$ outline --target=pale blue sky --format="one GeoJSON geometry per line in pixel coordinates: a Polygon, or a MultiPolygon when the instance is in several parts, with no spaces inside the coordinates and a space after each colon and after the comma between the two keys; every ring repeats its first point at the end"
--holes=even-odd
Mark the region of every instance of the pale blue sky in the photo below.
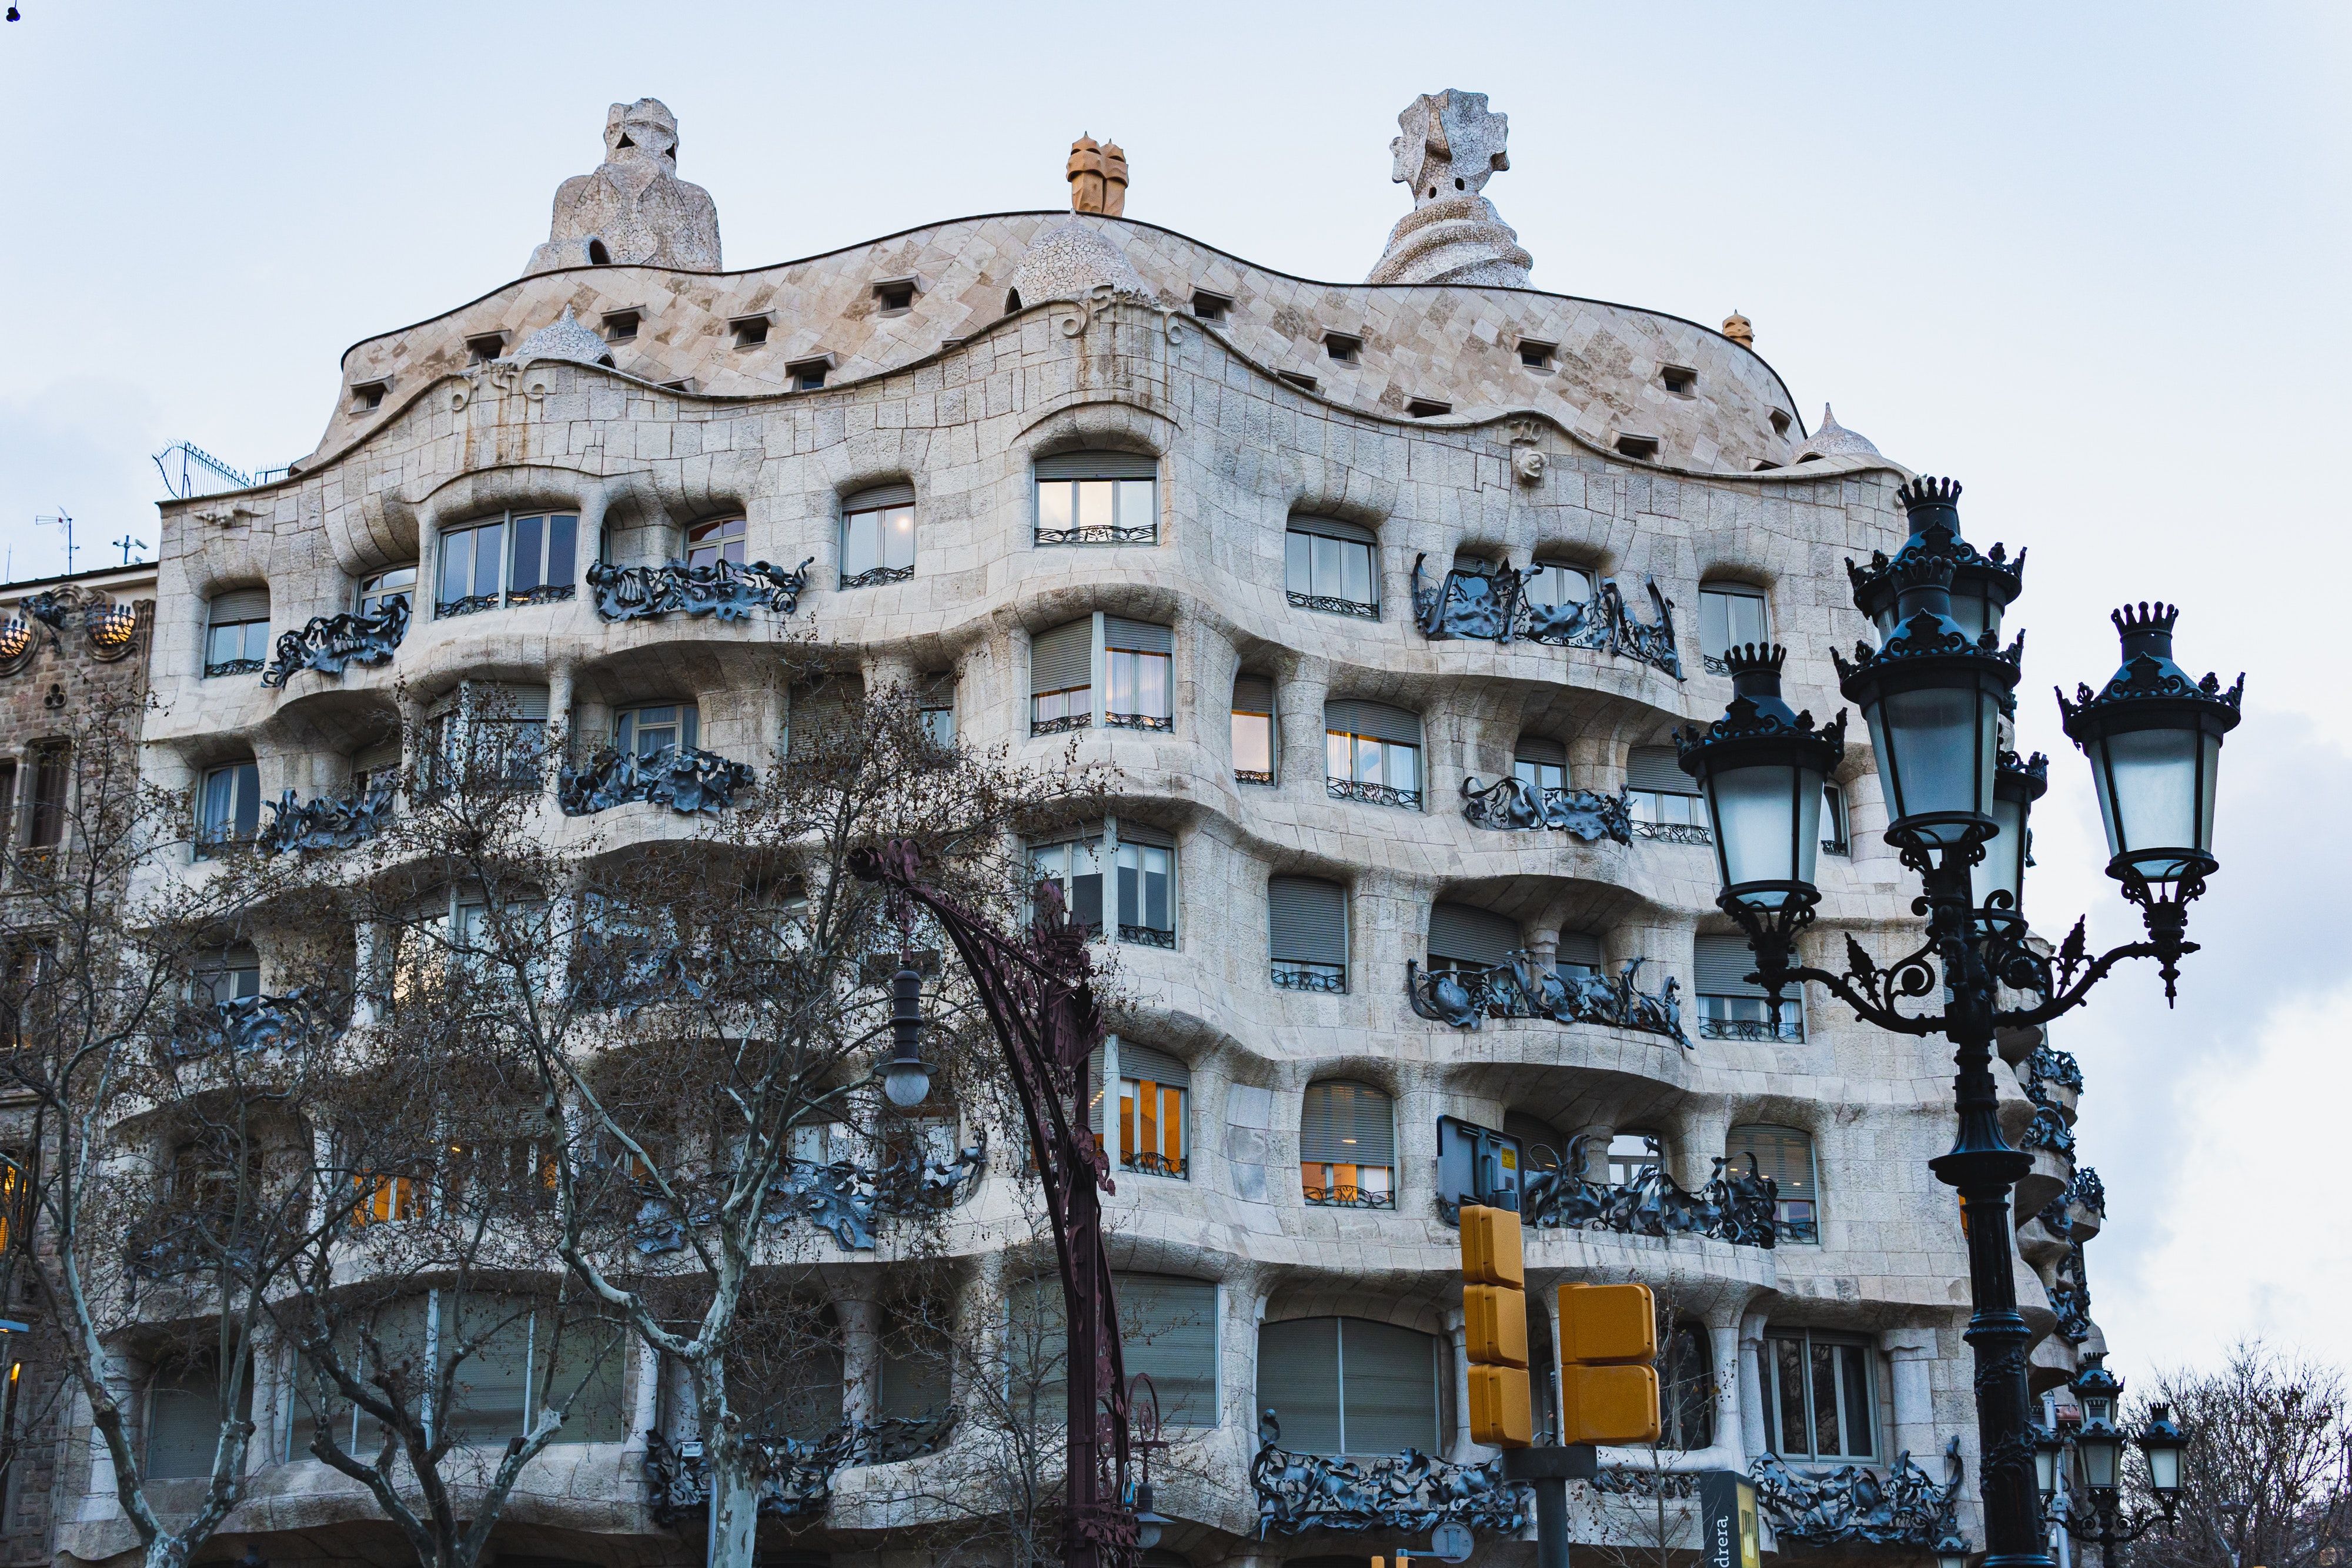
{"type": "Polygon", "coordinates": [[[2079,907],[2106,941],[2136,929],[2104,880],[2084,769],[2056,731],[2048,687],[2103,676],[2116,661],[2105,610],[2126,597],[2179,600],[2183,663],[2250,673],[2247,722],[2228,745],[2218,880],[2190,929],[2205,944],[2170,1014],[2148,975],[2128,975],[2060,1034],[2090,1079],[2081,1139],[2111,1193],[2109,1227],[2089,1255],[2095,1307],[2124,1371],[2212,1354],[2234,1333],[2260,1331],[2352,1362],[2352,1235],[2338,1192],[2352,1003],[2343,809],[2352,799],[2344,643],[2347,266],[2352,28],[2342,7],[2277,5],[135,5],[20,0],[26,19],[0,29],[0,87],[20,126],[0,197],[0,546],[19,578],[62,569],[60,543],[32,517],[71,509],[89,566],[121,534],[154,540],[152,450],[184,437],[247,469],[308,452],[331,410],[339,354],[355,339],[438,312],[514,277],[544,232],[555,184],[593,165],[607,103],[657,95],[682,120],[681,172],[715,194],[730,266],[772,263],[953,214],[1063,204],[1062,156],[1079,131],[1120,141],[1135,172],[1128,211],[1287,272],[1360,278],[1407,199],[1387,178],[1396,111],[1421,90],[1480,89],[1510,119],[1512,167],[1487,192],[1536,258],[1537,285],[1715,320],[1741,308],[1811,422],[1824,401],[1899,461],[1963,478],[1970,536],[2031,546],[2024,737],[2055,758],[2028,905],[2045,925],[2079,907]]]}

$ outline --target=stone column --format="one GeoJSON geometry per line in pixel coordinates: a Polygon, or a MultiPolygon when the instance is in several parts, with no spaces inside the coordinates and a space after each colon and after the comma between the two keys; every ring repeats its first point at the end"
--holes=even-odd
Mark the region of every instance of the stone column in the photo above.
{"type": "MultiPolygon", "coordinates": [[[[1700,1100],[1687,1104],[1671,1132],[1675,1177],[1687,1188],[1696,1190],[1713,1175],[1714,1161],[1724,1155],[1731,1124],[1728,1108],[1722,1101],[1700,1100]]],[[[1686,1017],[1685,1029],[1693,1026],[1686,1017]]]]}
{"type": "Polygon", "coordinates": [[[663,1362],[659,1352],[641,1340],[636,1343],[632,1414],[626,1448],[633,1452],[643,1452],[658,1424],[663,1362]]]}
{"type": "Polygon", "coordinates": [[[366,1028],[382,1021],[387,977],[383,973],[391,946],[384,923],[362,920],[356,925],[354,936],[354,983],[352,1020],[354,1027],[366,1028]]]}
{"type": "Polygon", "coordinates": [[[1769,1416],[1764,1392],[1763,1367],[1765,1313],[1750,1312],[1740,1316],[1738,1334],[1738,1409],[1740,1428],[1746,1454],[1751,1459],[1769,1449],[1769,1416]]]}
{"type": "Polygon", "coordinates": [[[1276,703],[1279,735],[1276,762],[1277,788],[1283,791],[1318,800],[1325,798],[1325,736],[1323,709],[1328,691],[1328,668],[1325,661],[1302,658],[1277,687],[1276,703]]]}
{"type": "Polygon", "coordinates": [[[1877,1342],[1891,1362],[1890,1401],[1895,1451],[1907,1451],[1935,1476],[1942,1474],[1927,1463],[1940,1449],[1936,1429],[1931,1370],[1937,1354],[1937,1334],[1932,1327],[1898,1327],[1880,1331],[1877,1342]]]}
{"type": "Polygon", "coordinates": [[[551,664],[548,674],[548,716],[551,733],[559,731],[564,736],[567,746],[573,729],[572,714],[575,686],[575,664],[572,659],[559,659],[551,664]]]}
{"type": "Polygon", "coordinates": [[[841,1329],[843,1351],[843,1421],[853,1426],[876,1420],[878,1410],[880,1364],[879,1303],[867,1294],[835,1296],[834,1303],[841,1329]]]}

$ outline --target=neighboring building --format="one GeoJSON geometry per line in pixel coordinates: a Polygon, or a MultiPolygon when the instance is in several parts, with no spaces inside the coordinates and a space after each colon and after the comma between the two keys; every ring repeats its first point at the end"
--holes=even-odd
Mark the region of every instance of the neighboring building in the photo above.
{"type": "MultiPolygon", "coordinates": [[[[16,1028],[13,1009],[40,971],[50,924],[34,882],[74,846],[77,735],[112,708],[113,721],[135,728],[145,690],[157,568],[142,563],[0,586],[0,831],[7,849],[0,857],[0,947],[8,1030],[16,1028]]],[[[26,1166],[38,1156],[32,1103],[7,1073],[0,1072],[0,1317],[10,1324],[0,1335],[0,1564],[45,1563],[54,1551],[53,1508],[61,1480],[58,1439],[72,1409],[41,1314],[28,1261],[15,1250],[28,1233],[22,1209],[26,1166]]]]}
{"type": "MultiPolygon", "coordinates": [[[[1481,186],[1504,162],[1504,123],[1474,94],[1417,100],[1393,148],[1415,204],[1366,285],[1303,281],[1122,214],[1124,155],[1082,141],[1069,169],[1080,214],[1015,213],[941,222],[799,262],[720,273],[715,211],[675,173],[676,123],[657,103],[615,106],[599,177],[569,183],[532,273],[438,317],[354,345],[321,443],[279,483],[165,505],[147,758],[155,782],[191,790],[239,766],[260,798],[341,796],[461,681],[492,679],[577,733],[668,726],[731,758],[771,755],[792,715],[771,615],[614,617],[593,565],[812,561],[800,612],[869,682],[920,682],[944,734],[1044,762],[1067,747],[1118,763],[1126,782],[1104,821],[1031,847],[1117,950],[1129,1009],[1102,1064],[1097,1108],[1119,1182],[1108,1206],[1131,1318],[1188,1324],[1139,1354],[1215,1482],[1163,1487],[1164,1563],[1265,1563],[1422,1546],[1420,1541],[1259,1531],[1251,1466],[1266,1406],[1293,1453],[1483,1458],[1466,1441],[1455,1234],[1437,1204],[1442,1117],[1509,1134],[1529,1167],[1582,1148],[1587,1180],[1528,1240],[1537,1364],[1549,1366],[1554,1282],[1643,1277],[1668,1301],[1671,1463],[1685,1469],[1925,1465],[1958,1441],[1960,1529],[1979,1542],[1964,1250],[1951,1197],[1927,1172],[1953,1122],[1944,1049],[1863,1029],[1819,996],[1776,1010],[1748,982],[1672,729],[1723,711],[1729,642],[1784,643],[1795,706],[1837,708],[1829,650],[1868,635],[1842,563],[1901,540],[1900,468],[1842,426],[1806,434],[1789,389],[1746,341],[1659,312],[1541,292],[1481,186]],[[408,594],[415,615],[388,662],[258,678],[278,634],[408,594]]],[[[543,1459],[510,1554],[687,1564],[700,1546],[646,1512],[636,1476],[650,1429],[685,1436],[676,1389],[640,1364],[625,1439],[543,1459]]],[[[1825,813],[1821,942],[1904,943],[1916,928],[1866,747],[1853,745],[1825,813]]],[[[357,1554],[384,1537],[366,1498],[285,1454],[286,1401],[265,1385],[256,1499],[226,1529],[280,1567],[357,1554]]],[[[2070,1290],[2096,1208],[2076,1202],[2021,1231],[2037,1387],[2061,1381],[2090,1328],[2070,1290]]],[[[876,1260],[844,1254],[845,1411],[892,1406],[872,1333],[876,1260]]],[[[793,1552],[864,1563],[890,1542],[847,1478],[793,1552]]],[[[1016,1196],[1003,1168],[984,1177],[948,1246],[985,1253],[1016,1196]]],[[[2060,1147],[2041,1147],[2020,1215],[2083,1191],[2060,1147]]],[[[107,1498],[87,1498],[61,1547],[90,1557],[121,1548],[107,1498]]],[[[2062,1132],[2074,1092],[2057,1060],[2014,1041],[2062,1132]]],[[[2035,1113],[2021,1076],[2012,1135],[2035,1113]]],[[[1916,1562],[1921,1542],[1861,1552],[1916,1562]]]]}

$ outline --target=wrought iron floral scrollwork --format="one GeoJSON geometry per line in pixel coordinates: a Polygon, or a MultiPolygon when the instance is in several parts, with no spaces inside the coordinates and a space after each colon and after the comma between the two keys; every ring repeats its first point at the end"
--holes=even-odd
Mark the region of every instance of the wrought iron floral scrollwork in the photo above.
{"type": "MultiPolygon", "coordinates": [[[[941,1413],[840,1425],[815,1440],[764,1436],[748,1438],[758,1474],[758,1512],[777,1521],[803,1520],[824,1511],[829,1502],[833,1479],[845,1468],[900,1462],[942,1448],[961,1418],[961,1406],[950,1406],[941,1413]]],[[[658,1432],[649,1432],[644,1462],[650,1511],[656,1522],[667,1528],[692,1519],[709,1507],[710,1497],[709,1462],[703,1444],[694,1441],[672,1443],[658,1432]]]]}
{"type": "Polygon", "coordinates": [[[2077,1170],[2065,1196],[2073,1202],[2091,1212],[2104,1215],[2105,1210],[2105,1194],[2103,1181],[2094,1167],[2083,1166],[2077,1170]]]}
{"type": "Polygon", "coordinates": [[[2018,1146],[2024,1150],[2049,1149],[2062,1155],[2071,1155],[2075,1146],[2074,1134],[2061,1113],[2053,1105],[2042,1104],[2037,1106],[2018,1146]]]}
{"type": "MultiPolygon", "coordinates": [[[[436,619],[461,617],[502,607],[504,602],[502,596],[497,593],[461,596],[457,600],[435,602],[435,615],[436,619]]],[[[593,564],[590,569],[592,575],[596,569],[593,564]]]]}
{"type": "Polygon", "coordinates": [[[1091,715],[1081,713],[1044,719],[1032,719],[1031,729],[1032,737],[1074,732],[1090,727],[1091,715]]]}
{"type": "MultiPolygon", "coordinates": [[[[1530,1166],[1523,1150],[1519,1192],[1520,1222],[1528,1228],[1594,1230],[1660,1238],[1691,1235],[1771,1249],[1777,1242],[1778,1182],[1759,1171],[1749,1155],[1746,1171],[1727,1170],[1730,1161],[1717,1156],[1712,1176],[1696,1194],[1683,1188],[1657,1163],[1649,1166],[1632,1183],[1599,1183],[1586,1177],[1589,1135],[1577,1134],[1556,1167],[1530,1166]]],[[[1440,1198],[1437,1209],[1446,1223],[1459,1224],[1458,1207],[1440,1198]]]]}
{"type": "Polygon", "coordinates": [[[1327,776],[1327,794],[1330,799],[1373,804],[1416,811],[1422,809],[1423,797],[1420,791],[1406,789],[1377,782],[1346,779],[1327,776]]]}
{"type": "Polygon", "coordinates": [[[269,1049],[323,1028],[331,1020],[323,1000],[306,988],[298,988],[282,995],[257,995],[189,1009],[175,1019],[167,1048],[174,1057],[194,1058],[226,1051],[243,1052],[269,1049]]]}
{"type": "Polygon", "coordinates": [[[2079,1092],[2084,1084],[2078,1061],[2070,1053],[2045,1044],[2036,1047],[2029,1059],[2027,1082],[2034,1085],[2050,1084],[2079,1092]]]}
{"type": "Polygon", "coordinates": [[[1176,945],[1174,931],[1150,926],[1121,923],[1118,926],[1118,937],[1120,942],[1172,950],[1176,945]]]}
{"type": "Polygon", "coordinates": [[[1411,1448],[1395,1456],[1366,1460],[1330,1456],[1294,1454],[1280,1448],[1277,1412],[1263,1411],[1259,1429],[1260,1446],[1250,1465],[1251,1481],[1258,1501],[1258,1536],[1295,1535],[1317,1529],[1352,1533],[1379,1530],[1417,1536],[1450,1521],[1498,1536],[1514,1536],[1527,1526],[1528,1490],[1503,1479],[1498,1461],[1481,1465],[1451,1464],[1411,1448]]]}
{"type": "MultiPolygon", "coordinates": [[[[873,1250],[879,1220],[936,1212],[950,1207],[986,1164],[985,1141],[981,1139],[943,1161],[928,1160],[919,1148],[873,1172],[849,1161],[824,1162],[785,1160],[763,1194],[761,1221],[777,1226],[804,1219],[849,1250],[873,1250]]],[[[633,1244],[642,1255],[652,1257],[686,1249],[689,1232],[714,1222],[728,1177],[721,1172],[706,1184],[684,1194],[686,1212],[649,1185],[641,1186],[639,1208],[631,1227],[633,1244]]]]}
{"type": "Polygon", "coordinates": [[[1347,988],[1345,971],[1330,972],[1292,965],[1276,964],[1270,971],[1271,983],[1278,988],[1345,995],[1347,988]]]}
{"type": "Polygon", "coordinates": [[[1645,622],[1635,617],[1615,579],[1603,580],[1592,600],[1540,605],[1528,599],[1524,587],[1534,573],[1502,565],[1489,570],[1451,569],[1434,587],[1423,585],[1424,555],[1417,556],[1412,571],[1414,621],[1425,637],[1433,640],[1530,641],[1555,646],[1591,649],[1648,664],[1678,680],[1685,678],[1676,647],[1671,601],[1650,578],[1643,580],[1655,619],[1645,622]]]}
{"type": "Polygon", "coordinates": [[[734,795],[754,784],[757,775],[751,767],[698,748],[669,748],[649,756],[607,751],[584,768],[562,768],[557,782],[557,803],[567,816],[587,815],[635,800],[667,806],[681,814],[715,813],[732,805],[734,795]]]}
{"type": "Polygon", "coordinates": [[[839,588],[844,591],[868,589],[910,580],[913,575],[913,567],[885,567],[873,568],[840,580],[839,588]]]}
{"type": "Polygon", "coordinates": [[[1136,526],[1095,525],[1076,527],[1066,529],[1037,529],[1033,541],[1037,547],[1139,544],[1156,544],[1156,525],[1146,524],[1136,526]]]}
{"type": "Polygon", "coordinates": [[[1271,770],[1237,769],[1234,774],[1235,782],[1271,786],[1276,782],[1271,770]]]}
{"type": "Polygon", "coordinates": [[[1303,1200],[1310,1206],[1367,1209],[1395,1209],[1396,1198],[1393,1189],[1375,1189],[1356,1185],[1336,1184],[1328,1186],[1309,1185],[1303,1187],[1303,1200]]]}
{"type": "Polygon", "coordinates": [[[1630,823],[1633,837],[1654,841],[1662,841],[1704,847],[1711,846],[1714,841],[1710,828],[1703,824],[1664,822],[1638,819],[1630,823]]]}
{"type": "Polygon", "coordinates": [[[1605,838],[1630,845],[1633,836],[1630,787],[1612,796],[1588,789],[1538,789],[1515,775],[1501,777],[1490,785],[1481,785],[1475,775],[1463,779],[1464,817],[1475,827],[1501,830],[1538,829],[1565,831],[1589,843],[1605,838]]]}
{"type": "Polygon", "coordinates": [[[2091,1298],[2084,1269],[2083,1248],[2079,1241],[2070,1241],[2066,1256],[2058,1263],[2055,1280],[2048,1290],[2049,1303],[2056,1319],[2055,1333],[2071,1344],[2081,1345],[2090,1338],[2095,1330],[2090,1317],[2091,1298]]]}
{"type": "Polygon", "coordinates": [[[1598,976],[1569,977],[1538,968],[1530,954],[1519,949],[1507,964],[1474,970],[1420,969],[1416,960],[1408,960],[1408,998],[1417,1016],[1459,1028],[1476,1030],[1485,1019],[1544,1019],[1563,1024],[1588,1022],[1660,1035],[1687,1049],[1692,1043],[1683,1029],[1678,978],[1669,976],[1656,994],[1639,991],[1634,976],[1646,958],[1631,959],[1613,980],[1598,976]]]}
{"type": "Polygon", "coordinates": [[[272,810],[272,820],[255,841],[260,854],[270,856],[299,851],[340,850],[352,847],[378,832],[392,815],[395,792],[389,784],[381,784],[362,795],[341,799],[321,797],[299,804],[295,790],[287,789],[278,800],[264,802],[272,810]]]}
{"type": "Polygon", "coordinates": [[[263,685],[282,688],[294,674],[306,668],[339,676],[350,664],[376,664],[391,660],[410,623],[411,609],[405,597],[392,597],[372,614],[347,612],[312,618],[301,629],[282,633],[277,641],[274,661],[260,674],[263,685]]]}
{"type": "Polygon", "coordinates": [[[765,561],[740,563],[724,559],[700,566],[674,562],[655,566],[620,567],[603,562],[590,563],[585,575],[599,616],[610,622],[648,619],[670,613],[713,616],[721,621],[748,619],[751,611],[761,608],[787,616],[796,612],[799,596],[807,588],[807,569],[815,558],[811,556],[790,572],[765,561]]]}
{"type": "Polygon", "coordinates": [[[1794,1469],[1773,1453],[1759,1457],[1750,1468],[1759,1507],[1771,1521],[1777,1536],[1817,1546],[1863,1543],[1929,1548],[1958,1532],[1958,1500],[1964,1471],[1957,1437],[1945,1449],[1946,1479],[1938,1485],[1904,1451],[1884,1475],[1865,1466],[1845,1465],[1825,1471],[1794,1469]]]}
{"type": "Polygon", "coordinates": [[[258,659],[239,658],[214,663],[209,661],[205,666],[204,673],[207,678],[261,673],[265,668],[265,662],[258,659]]]}
{"type": "Polygon", "coordinates": [[[1698,1021],[1698,1034],[1702,1039],[1750,1043],[1802,1043],[1805,1038],[1802,1016],[1766,1019],[1738,1019],[1703,1015],[1698,1021]]]}
{"type": "Polygon", "coordinates": [[[1377,604],[1323,595],[1313,595],[1291,590],[1286,591],[1290,606],[1319,612],[1349,616],[1373,621],[1381,619],[1377,604]]]}
{"type": "Polygon", "coordinates": [[[1107,727],[1161,732],[1172,732],[1172,718],[1165,716],[1121,713],[1106,711],[1105,719],[1107,727]]]}
{"type": "Polygon", "coordinates": [[[1603,1494],[1635,1497],[1646,1500],[1686,1500],[1699,1496],[1702,1479],[1695,1473],[1628,1467],[1601,1467],[1589,1483],[1593,1491],[1603,1494]]]}

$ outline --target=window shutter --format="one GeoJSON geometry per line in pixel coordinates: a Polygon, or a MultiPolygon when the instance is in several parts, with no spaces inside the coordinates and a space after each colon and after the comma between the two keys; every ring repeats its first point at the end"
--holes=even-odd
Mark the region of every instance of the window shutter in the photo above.
{"type": "Polygon", "coordinates": [[[1173,850],[1177,846],[1174,837],[1164,830],[1148,823],[1121,819],[1118,827],[1119,841],[1123,843],[1135,843],[1173,850]]]}
{"type": "Polygon", "coordinates": [[[1242,674],[1236,676],[1233,688],[1232,707],[1234,712],[1271,715],[1275,712],[1276,685],[1271,678],[1262,675],[1242,674]]]}
{"type": "Polygon", "coordinates": [[[1433,1336],[1397,1325],[1349,1317],[1340,1322],[1344,1440],[1350,1454],[1393,1454],[1410,1447],[1426,1453],[1439,1447],[1435,1342],[1433,1336]]]}
{"type": "MultiPolygon", "coordinates": [[[[1098,1046],[1088,1057],[1086,1085],[1087,1130],[1098,1136],[1103,1133],[1106,1098],[1104,1081],[1106,1049],[1098,1046]]],[[[1122,1056],[1126,1048],[1122,1040],[1122,1056]]]]}
{"type": "Polygon", "coordinates": [[[1727,1142],[1727,1153],[1740,1175],[1745,1173],[1744,1155],[1753,1153],[1759,1173],[1775,1179],[1780,1199],[1813,1200],[1816,1197],[1811,1143],[1809,1134],[1796,1128],[1755,1124],[1732,1128],[1727,1142]]]}
{"type": "Polygon", "coordinates": [[[1383,704],[1354,699],[1329,699],[1326,705],[1327,730],[1363,736],[1388,742],[1417,747],[1422,744],[1422,728],[1418,715],[1383,704]]]}
{"type": "Polygon", "coordinates": [[[866,489],[847,497],[842,503],[842,510],[845,515],[855,512],[908,507],[914,506],[916,497],[914,487],[908,483],[894,483],[866,489]]]}
{"type": "Polygon", "coordinates": [[[1302,515],[1291,517],[1288,525],[1289,530],[1377,547],[1377,538],[1371,529],[1357,524],[1332,518],[1302,515]]]}
{"type": "Polygon", "coordinates": [[[1429,929],[1429,950],[1432,961],[1442,958],[1489,967],[1507,964],[1512,951],[1521,946],[1518,924],[1488,911],[1457,904],[1439,903],[1433,907],[1429,929]]]}
{"type": "Polygon", "coordinates": [[[1634,789],[1665,793],[1694,795],[1699,792],[1696,781],[1678,766],[1676,750],[1672,747],[1643,746],[1632,747],[1628,762],[1627,782],[1634,789]]]}
{"type": "Polygon", "coordinates": [[[1523,735],[1517,741],[1514,750],[1515,759],[1565,768],[1568,761],[1566,748],[1562,743],[1544,737],[1523,735]]]}
{"type": "Polygon", "coordinates": [[[352,758],[352,766],[355,772],[368,772],[397,767],[401,759],[401,743],[394,739],[360,749],[352,758]]]}
{"type": "Polygon", "coordinates": [[[1118,1274],[1113,1278],[1123,1362],[1128,1376],[1149,1374],[1163,1422],[1181,1427],[1205,1427],[1217,1426],[1217,1290],[1213,1282],[1154,1275],[1118,1274]]]}
{"type": "Polygon", "coordinates": [[[1038,480],[1108,479],[1151,479],[1157,477],[1158,459],[1154,455],[1114,451],[1092,451],[1061,454],[1037,459],[1034,469],[1038,480]]]}
{"type": "Polygon", "coordinates": [[[269,613],[269,591],[265,586],[227,591],[214,597],[210,602],[210,622],[215,625],[268,619],[269,613]]]}
{"type": "Polygon", "coordinates": [[[1092,622],[1090,619],[1072,622],[1033,637],[1031,655],[1033,695],[1091,685],[1092,622]]]}
{"type": "Polygon", "coordinates": [[[547,687],[508,684],[486,685],[476,687],[480,711],[498,718],[509,718],[519,721],[545,721],[549,716],[549,695],[547,687]]]}
{"type": "Polygon", "coordinates": [[[1168,626],[1130,621],[1108,614],[1105,618],[1105,643],[1107,648],[1166,655],[1172,654],[1172,630],[1168,626]]]}
{"type": "Polygon", "coordinates": [[[1598,937],[1589,934],[1562,931],[1559,935],[1557,948],[1557,961],[1565,964],[1579,964],[1599,969],[1603,962],[1601,945],[1598,937]]]}
{"type": "Polygon", "coordinates": [[[1700,935],[1695,943],[1694,989],[1699,994],[1721,997],[1765,997],[1765,988],[1743,978],[1756,969],[1756,960],[1743,937],[1736,935],[1700,935]]]}
{"type": "Polygon", "coordinates": [[[1120,1042],[1120,1074],[1123,1079],[1150,1082],[1166,1086],[1188,1089],[1192,1086],[1189,1066],[1178,1059],[1156,1049],[1122,1039],[1120,1042]]]}
{"type": "Polygon", "coordinates": [[[1284,1450],[1302,1454],[1336,1454],[1340,1451],[1338,1320],[1327,1317],[1264,1323],[1259,1331],[1255,1406],[1276,1412],[1284,1450]]]}
{"type": "Polygon", "coordinates": [[[1301,1163],[1338,1163],[1392,1166],[1394,1163],[1393,1106],[1386,1093],[1370,1086],[1346,1081],[1310,1084],[1304,1098],[1301,1134],[1301,1163]]]}
{"type": "Polygon", "coordinates": [[[918,703],[925,707],[951,706],[955,694],[958,678],[953,671],[930,674],[917,678],[918,703]]]}
{"type": "Polygon", "coordinates": [[[1319,879],[1291,876],[1271,877],[1268,887],[1272,956],[1275,961],[1346,965],[1348,953],[1347,894],[1340,884],[1319,879]]]}

